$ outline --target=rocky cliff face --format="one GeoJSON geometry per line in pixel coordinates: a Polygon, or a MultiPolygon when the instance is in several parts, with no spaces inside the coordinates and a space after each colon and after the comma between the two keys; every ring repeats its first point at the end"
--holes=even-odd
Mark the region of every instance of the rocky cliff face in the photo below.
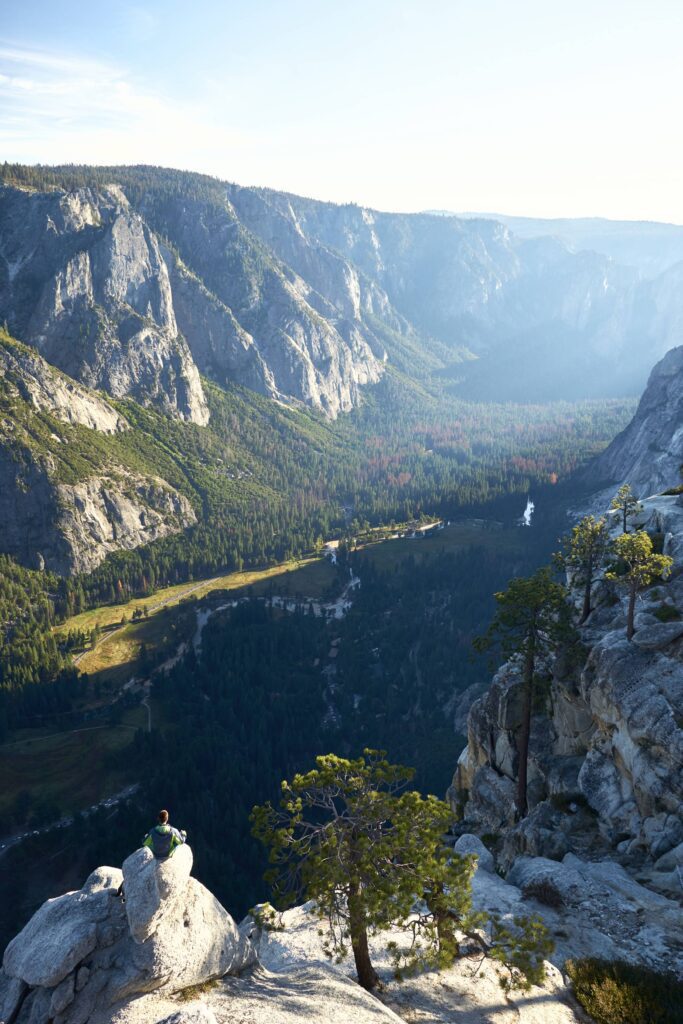
{"type": "MultiPolygon", "coordinates": [[[[551,667],[551,684],[546,708],[534,718],[529,769],[529,816],[516,825],[514,821],[515,781],[517,773],[517,736],[520,725],[520,683],[516,665],[508,663],[498,672],[488,693],[471,707],[468,726],[468,744],[460,760],[451,791],[452,804],[481,831],[499,833],[502,843],[500,863],[508,869],[521,854],[561,859],[569,854],[618,862],[662,892],[680,897],[683,892],[683,619],[683,505],[679,496],[649,498],[636,524],[662,540],[664,551],[676,560],[671,580],[650,587],[640,594],[633,641],[626,640],[625,590],[603,579],[596,584],[593,597],[595,608],[580,631],[586,655],[577,667],[559,657],[551,667]]],[[[619,525],[612,516],[612,529],[618,533],[619,525]]],[[[572,592],[578,605],[581,594],[572,592]]]]}
{"type": "MultiPolygon", "coordinates": [[[[678,284],[682,265],[670,266],[650,280],[643,280],[636,266],[622,265],[595,251],[575,251],[551,236],[522,238],[495,220],[383,213],[352,205],[338,206],[264,189],[228,187],[228,195],[239,215],[264,242],[276,248],[305,274],[312,252],[328,251],[352,264],[379,291],[369,293],[372,304],[384,309],[376,294],[386,297],[390,310],[450,348],[469,348],[480,360],[463,368],[465,394],[512,398],[587,397],[638,392],[642,387],[653,360],[679,341],[683,302],[678,284]]],[[[333,275],[328,269],[318,287],[330,298],[333,275]]],[[[334,293],[344,292],[335,281],[334,293]]]]}
{"type": "Polygon", "coordinates": [[[223,384],[232,379],[279,400],[301,402],[334,417],[358,404],[363,386],[376,382],[383,373],[382,352],[373,351],[373,339],[356,315],[345,315],[291,266],[281,261],[273,250],[263,245],[242,222],[229,202],[208,202],[199,198],[186,197],[169,201],[143,200],[141,208],[155,228],[171,240],[182,258],[173,271],[179,327],[188,339],[199,368],[223,384]]]}
{"type": "Polygon", "coordinates": [[[188,500],[164,481],[135,474],[121,466],[112,465],[106,474],[93,476],[73,484],[61,483],[56,479],[54,462],[49,455],[33,457],[25,453],[19,462],[11,450],[3,447],[3,429],[0,423],[0,519],[3,523],[2,549],[24,565],[68,575],[93,570],[110,552],[134,548],[183,529],[196,522],[196,516],[188,500]]]}
{"type": "Polygon", "coordinates": [[[55,369],[34,351],[0,332],[0,520],[3,524],[2,549],[26,565],[66,574],[91,571],[112,551],[137,547],[196,523],[196,515],[188,499],[157,476],[147,476],[117,462],[116,457],[106,459],[100,447],[91,441],[91,435],[118,435],[130,429],[126,419],[103,398],[55,369]]]}
{"type": "Polygon", "coordinates": [[[46,411],[65,423],[78,424],[100,432],[114,434],[127,429],[128,425],[124,417],[100,396],[81,386],[64,374],[58,372],[32,350],[0,332],[0,387],[10,400],[14,398],[26,402],[35,411],[46,411]]]}
{"type": "Polygon", "coordinates": [[[111,169],[112,185],[40,192],[6,186],[0,190],[0,312],[12,331],[76,379],[117,396],[129,395],[194,422],[206,422],[207,411],[197,370],[224,384],[231,380],[284,402],[301,402],[334,417],[358,404],[364,387],[379,380],[386,356],[408,374],[420,377],[427,365],[455,379],[463,396],[515,399],[581,398],[639,392],[653,359],[679,342],[683,318],[680,262],[651,277],[593,251],[576,251],[551,236],[520,237],[496,220],[383,213],[349,204],[343,206],[156,169],[111,169]]]}
{"type": "Polygon", "coordinates": [[[0,313],[13,334],[34,347],[51,363],[89,387],[103,389],[115,397],[131,396],[143,404],[151,403],[173,415],[199,423],[207,423],[208,413],[197,369],[176,324],[168,273],[156,238],[115,185],[102,190],[85,189],[39,193],[5,187],[0,188],[0,313]]]}
{"type": "Polygon", "coordinates": [[[633,420],[599,457],[590,464],[583,476],[584,481],[590,485],[629,483],[639,498],[675,487],[680,483],[683,460],[683,346],[671,350],[653,369],[633,420]]]}
{"type": "Polygon", "coordinates": [[[0,314],[13,334],[38,349],[47,360],[87,386],[156,406],[169,414],[201,424],[209,420],[199,370],[223,384],[233,381],[285,402],[301,402],[334,417],[358,404],[362,387],[379,379],[383,366],[381,345],[361,321],[361,308],[380,311],[389,301],[367,282],[362,289],[358,271],[335,254],[319,252],[307,261],[291,249],[292,267],[278,257],[278,247],[267,248],[242,224],[227,200],[211,203],[191,196],[138,197],[138,208],[133,210],[119,185],[38,192],[6,186],[0,189],[0,314]],[[157,232],[173,241],[183,259],[159,242],[157,232]],[[316,288],[326,287],[334,302],[316,288]],[[307,278],[293,269],[299,262],[307,278]]]}

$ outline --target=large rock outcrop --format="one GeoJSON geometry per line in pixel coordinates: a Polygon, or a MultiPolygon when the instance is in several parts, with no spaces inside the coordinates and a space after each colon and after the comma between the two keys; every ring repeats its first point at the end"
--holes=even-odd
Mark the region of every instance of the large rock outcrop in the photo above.
{"type": "MultiPolygon", "coordinates": [[[[615,859],[663,892],[683,895],[683,630],[679,621],[683,608],[683,502],[679,495],[644,500],[642,513],[635,524],[661,540],[664,551],[676,560],[671,580],[657,583],[640,594],[633,641],[626,640],[625,590],[601,579],[594,587],[594,610],[580,631],[586,654],[578,666],[558,657],[551,667],[551,686],[545,711],[533,719],[528,783],[529,815],[516,825],[514,819],[515,782],[518,768],[517,737],[521,721],[519,674],[510,662],[498,672],[487,694],[473,705],[469,716],[468,743],[460,759],[450,794],[454,806],[477,831],[499,833],[503,840],[499,861],[506,868],[521,854],[559,859],[570,853],[615,859]]],[[[619,532],[618,517],[612,516],[612,530],[619,532]]]]}
{"type": "Polygon", "coordinates": [[[2,444],[6,424],[0,422],[0,519],[3,523],[2,550],[27,566],[66,574],[91,571],[111,552],[133,548],[181,530],[196,522],[196,515],[188,499],[160,478],[144,477],[112,463],[105,472],[72,484],[60,482],[55,461],[49,453],[37,454],[21,448],[17,459],[16,433],[11,427],[7,447],[2,444]]]}
{"type": "Polygon", "coordinates": [[[210,893],[189,876],[193,859],[188,847],[179,848],[170,860],[158,864],[147,850],[138,850],[124,862],[123,869],[99,868],[79,891],[47,902],[7,948],[0,977],[0,1023],[5,1024],[235,1024],[296,1024],[307,1019],[322,1024],[381,1024],[385,1021],[428,1020],[436,1024],[450,1024],[454,1020],[506,1024],[511,1015],[522,1024],[577,1024],[584,1019],[563,979],[561,968],[568,957],[599,956],[630,959],[659,969],[663,960],[675,971],[683,968],[678,905],[645,889],[616,864],[593,864],[569,855],[561,862],[520,857],[505,882],[493,869],[493,856],[474,835],[463,835],[456,851],[479,858],[473,884],[474,906],[507,921],[532,912],[541,916],[557,943],[542,986],[501,996],[501,969],[493,960],[480,962],[463,955],[450,968],[396,981],[389,942],[408,947],[410,933],[396,929],[370,936],[370,952],[384,989],[371,995],[356,983],[352,956],[332,962],[325,947],[325,933],[313,902],[278,915],[273,929],[259,929],[249,917],[238,927],[210,893]],[[552,885],[560,897],[553,908],[533,896],[541,884],[552,885]],[[123,905],[115,891],[123,878],[126,901],[123,905]]]}
{"type": "Polygon", "coordinates": [[[604,452],[589,464],[582,478],[589,485],[596,486],[628,482],[637,496],[641,498],[680,485],[683,462],[683,345],[669,351],[653,369],[633,420],[612,442],[604,452]]]}
{"type": "Polygon", "coordinates": [[[103,389],[116,398],[131,396],[143,404],[152,404],[173,415],[202,424],[208,422],[208,411],[197,369],[176,324],[168,272],[156,238],[117,186],[39,193],[5,186],[0,188],[0,314],[13,334],[36,348],[51,363],[88,387],[103,389]]]}
{"type": "Polygon", "coordinates": [[[99,395],[82,386],[50,365],[34,351],[0,331],[0,389],[10,401],[12,397],[25,402],[35,411],[46,411],[65,423],[78,424],[103,433],[114,434],[127,429],[128,425],[124,417],[99,395]]]}
{"type": "Polygon", "coordinates": [[[124,864],[124,870],[100,868],[91,874],[81,890],[47,901],[7,947],[0,976],[0,1020],[10,1024],[101,1024],[126,1014],[128,1006],[146,992],[163,997],[243,969],[256,959],[249,920],[241,931],[211,893],[190,876],[193,855],[186,845],[165,862],[156,862],[148,849],[137,851],[124,864]],[[123,879],[125,904],[116,893],[123,879]]]}

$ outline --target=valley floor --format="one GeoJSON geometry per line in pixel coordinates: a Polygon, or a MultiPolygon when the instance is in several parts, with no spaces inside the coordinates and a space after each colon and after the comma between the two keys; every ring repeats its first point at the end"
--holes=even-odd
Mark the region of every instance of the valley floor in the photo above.
{"type": "MultiPolygon", "coordinates": [[[[81,708],[71,715],[74,727],[68,727],[68,719],[42,728],[22,730],[0,746],[0,762],[5,782],[0,800],[0,810],[9,808],[23,794],[28,793],[34,802],[48,801],[72,813],[102,802],[135,779],[108,767],[108,754],[127,745],[135,729],[163,726],[163,707],[152,697],[150,713],[138,703],[151,675],[171,666],[197,638],[197,628],[216,608],[224,608],[227,593],[239,598],[273,595],[285,610],[294,601],[307,608],[334,593],[337,577],[331,560],[321,555],[283,562],[257,571],[235,572],[161,589],[149,597],[137,598],[118,605],[104,605],[75,615],[54,629],[60,638],[74,632],[101,631],[92,645],[74,655],[80,673],[90,676],[90,688],[81,708]],[[127,693],[134,706],[123,706],[120,720],[110,721],[112,709],[127,693]],[[90,768],[86,776],[81,771],[84,756],[90,768]]],[[[375,566],[386,572],[408,558],[416,560],[466,549],[476,544],[493,552],[510,554],[523,549],[526,535],[518,530],[503,530],[479,520],[453,523],[427,536],[400,528],[376,541],[371,534],[359,547],[375,566]]]]}

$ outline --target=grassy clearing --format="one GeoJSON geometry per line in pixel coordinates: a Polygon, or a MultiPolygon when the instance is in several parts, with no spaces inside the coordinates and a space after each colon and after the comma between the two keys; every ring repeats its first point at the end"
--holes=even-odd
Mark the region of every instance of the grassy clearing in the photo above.
{"type": "MultiPolygon", "coordinates": [[[[260,584],[268,585],[277,579],[291,573],[298,573],[323,561],[322,557],[316,556],[306,559],[292,560],[260,570],[236,572],[205,580],[179,584],[159,590],[148,598],[136,598],[121,604],[100,606],[72,617],[54,629],[57,634],[65,634],[72,630],[88,631],[98,625],[103,629],[120,623],[122,618],[131,619],[134,611],[147,607],[150,618],[164,608],[175,606],[187,598],[200,599],[217,590],[229,591],[248,588],[260,584]]],[[[318,596],[312,593],[306,596],[318,596]]],[[[317,574],[311,573],[312,579],[317,574]]]]}
{"type": "Polygon", "coordinates": [[[133,676],[144,677],[157,662],[174,655],[181,643],[189,641],[195,629],[195,618],[192,608],[184,605],[180,607],[167,606],[148,618],[132,622],[108,635],[92,650],[86,652],[78,663],[79,671],[88,674],[108,690],[117,690],[133,676]],[[143,654],[145,650],[154,658],[150,664],[143,664],[143,654]]]}
{"type": "MultiPolygon", "coordinates": [[[[324,599],[335,582],[336,572],[329,560],[319,555],[307,559],[293,560],[261,570],[232,573],[210,579],[166,588],[147,599],[137,599],[115,606],[102,606],[73,617],[57,628],[60,633],[76,630],[90,630],[96,625],[106,631],[95,649],[86,651],[78,661],[79,669],[104,685],[107,690],[118,688],[134,675],[143,675],[149,669],[142,662],[143,649],[152,654],[156,663],[173,655],[183,641],[190,641],[194,630],[194,615],[189,604],[213,595],[218,601],[228,593],[258,596],[273,593],[283,596],[295,596],[324,599]],[[130,622],[134,611],[147,606],[148,618],[130,622]],[[123,619],[129,620],[124,626],[114,629],[123,619]]],[[[415,540],[404,538],[365,543],[359,548],[381,568],[390,570],[395,564],[408,557],[422,559],[475,546],[494,551],[506,552],[523,547],[524,537],[518,529],[484,529],[465,523],[455,524],[415,540]]]]}
{"type": "Polygon", "coordinates": [[[301,595],[313,598],[322,598],[335,580],[335,570],[327,559],[316,557],[297,561],[293,560],[264,570],[234,573],[193,584],[167,588],[146,601],[138,599],[123,605],[101,607],[74,617],[58,628],[62,632],[72,629],[90,630],[97,622],[104,629],[118,624],[124,614],[128,620],[136,607],[148,606],[149,616],[104,633],[96,647],[85,652],[78,660],[78,668],[109,691],[119,689],[133,676],[141,677],[149,673],[150,668],[175,654],[182,642],[190,642],[195,630],[194,602],[213,595],[218,599],[229,593],[262,595],[271,592],[287,596],[301,595]],[[143,655],[146,650],[148,660],[144,662],[143,655]]]}
{"type": "Polygon", "coordinates": [[[335,570],[329,559],[317,557],[301,561],[294,567],[282,573],[268,577],[264,576],[244,585],[244,590],[256,596],[272,592],[281,596],[295,596],[299,595],[316,599],[323,599],[336,579],[335,570]]]}
{"type": "Polygon", "coordinates": [[[0,796],[0,813],[10,809],[20,793],[28,793],[34,805],[47,800],[62,812],[82,810],[114,793],[131,781],[123,770],[110,768],[110,754],[128,745],[136,729],[146,727],[147,713],[143,706],[127,710],[118,725],[85,725],[73,731],[26,737],[4,744],[0,748],[0,776],[3,780],[0,796]]]}

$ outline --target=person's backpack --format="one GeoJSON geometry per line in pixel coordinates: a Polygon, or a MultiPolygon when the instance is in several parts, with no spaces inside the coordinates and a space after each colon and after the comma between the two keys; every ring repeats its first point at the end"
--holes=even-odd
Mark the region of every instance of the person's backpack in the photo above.
{"type": "Polygon", "coordinates": [[[169,856],[173,847],[174,836],[171,827],[167,825],[159,825],[151,830],[152,850],[155,857],[161,859],[169,856]]]}

